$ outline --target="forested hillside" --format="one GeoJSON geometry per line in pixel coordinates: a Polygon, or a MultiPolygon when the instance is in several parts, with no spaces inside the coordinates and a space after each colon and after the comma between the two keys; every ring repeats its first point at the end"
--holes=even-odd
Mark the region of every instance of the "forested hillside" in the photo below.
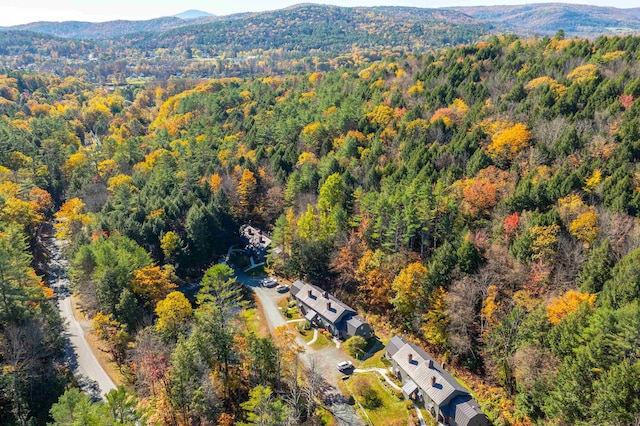
{"type": "Polygon", "coordinates": [[[501,23],[519,34],[553,34],[560,28],[574,36],[591,36],[603,34],[631,34],[636,32],[640,29],[639,8],[627,9],[587,5],[560,3],[541,3],[507,6],[477,6],[457,7],[451,8],[483,21],[497,23],[501,23]]]}
{"type": "MultiPolygon", "coordinates": [[[[640,419],[640,262],[640,102],[640,37],[603,37],[596,40],[564,39],[560,32],[554,38],[532,39],[504,36],[435,53],[388,58],[320,72],[207,80],[198,84],[185,80],[106,92],[85,82],[82,75],[65,78],[6,70],[0,80],[2,192],[2,271],[28,266],[27,243],[36,248],[38,225],[55,214],[58,237],[69,241],[73,285],[129,385],[152,420],[164,424],[259,424],[260,417],[275,419],[271,424],[317,424],[324,418],[313,397],[313,374],[294,370],[293,336],[282,332],[273,338],[256,333],[246,312],[251,309],[226,266],[214,265],[237,240],[237,228],[248,221],[271,232],[277,250],[269,256],[269,269],[280,276],[305,279],[330,290],[365,315],[381,338],[402,332],[427,348],[470,387],[493,424],[633,424],[640,419]],[[204,274],[201,290],[193,306],[176,287],[204,274]]],[[[2,315],[2,383],[13,383],[13,394],[3,394],[2,419],[15,420],[39,415],[56,388],[47,395],[33,394],[33,384],[44,379],[11,365],[11,330],[32,330],[31,324],[49,324],[47,290],[29,269],[23,270],[34,279],[24,284],[2,275],[5,311],[20,310],[21,315],[2,315]]],[[[93,412],[103,409],[88,402],[74,406],[69,391],[51,413],[61,425],[64,405],[93,412]]],[[[41,329],[46,362],[55,363],[55,327],[41,329]]]]}
{"type": "Polygon", "coordinates": [[[122,84],[140,76],[162,80],[175,76],[196,78],[245,76],[257,73],[279,73],[326,70],[358,61],[358,57],[379,57],[383,54],[399,54],[475,42],[492,30],[494,25],[481,22],[457,11],[400,7],[347,8],[323,5],[303,4],[280,10],[184,20],[175,17],[144,21],[116,21],[104,23],[38,23],[8,28],[6,32],[0,31],[0,60],[15,69],[26,69],[68,75],[86,71],[88,79],[94,82],[122,84]],[[58,35],[92,40],[61,40],[58,35]],[[31,31],[49,34],[35,34],[31,31]]]}

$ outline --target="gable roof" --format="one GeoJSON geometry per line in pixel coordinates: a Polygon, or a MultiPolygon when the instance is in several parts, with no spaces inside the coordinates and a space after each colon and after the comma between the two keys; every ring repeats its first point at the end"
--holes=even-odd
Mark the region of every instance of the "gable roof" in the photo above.
{"type": "Polygon", "coordinates": [[[430,399],[439,406],[443,405],[453,397],[457,395],[468,395],[468,391],[439,364],[423,350],[411,342],[407,342],[396,335],[389,343],[392,347],[387,346],[387,352],[390,356],[397,364],[420,388],[424,392],[426,392],[430,399]]]}
{"type": "Polygon", "coordinates": [[[346,313],[355,315],[356,311],[333,296],[320,288],[311,284],[298,280],[292,284],[290,290],[291,294],[311,309],[318,313],[322,317],[335,324],[346,313]],[[330,302],[330,308],[327,306],[330,302]],[[311,291],[311,296],[308,295],[311,291]]]}
{"type": "Polygon", "coordinates": [[[366,322],[363,318],[358,315],[355,315],[350,318],[346,321],[347,331],[348,335],[349,334],[355,335],[357,331],[362,325],[366,324],[366,322]]]}
{"type": "Polygon", "coordinates": [[[394,336],[388,343],[386,349],[387,354],[391,357],[403,346],[407,343],[399,336],[394,336]]]}
{"type": "Polygon", "coordinates": [[[485,417],[477,402],[469,396],[458,396],[452,399],[450,403],[440,409],[443,415],[455,418],[456,425],[463,426],[469,425],[473,419],[479,416],[485,417]]]}

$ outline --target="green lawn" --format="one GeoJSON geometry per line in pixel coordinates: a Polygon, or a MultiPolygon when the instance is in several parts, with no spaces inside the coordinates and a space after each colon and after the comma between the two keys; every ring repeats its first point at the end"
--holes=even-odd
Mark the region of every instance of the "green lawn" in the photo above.
{"type": "MultiPolygon", "coordinates": [[[[332,341],[327,338],[324,334],[319,331],[318,330],[318,335],[317,340],[310,346],[315,350],[320,350],[334,344],[332,341]]],[[[310,333],[311,336],[313,336],[313,333],[310,333]]]]}
{"type": "Polygon", "coordinates": [[[320,425],[325,426],[333,426],[337,424],[334,419],[333,415],[326,409],[322,407],[318,407],[316,410],[315,415],[314,417],[319,421],[320,425]]]}
{"type": "MultiPolygon", "coordinates": [[[[285,297],[278,302],[278,306],[281,310],[284,316],[287,321],[291,320],[302,319],[303,317],[295,305],[295,302],[290,303],[289,297],[285,297]],[[289,306],[291,303],[292,306],[289,306]]],[[[297,325],[299,323],[293,323],[293,325],[297,325]]]]}
{"type": "Polygon", "coordinates": [[[257,308],[251,308],[249,309],[245,309],[241,311],[241,317],[244,321],[249,332],[252,332],[259,336],[264,337],[269,335],[269,330],[266,322],[262,320],[260,313],[257,308]]]}
{"type": "MultiPolygon", "coordinates": [[[[407,424],[410,413],[407,407],[407,401],[398,398],[393,390],[389,389],[380,379],[378,374],[372,372],[370,373],[356,373],[348,380],[341,382],[340,386],[342,391],[349,395],[353,395],[355,399],[363,405],[366,405],[364,399],[359,396],[356,391],[357,381],[361,380],[374,390],[380,399],[380,406],[374,409],[363,408],[369,417],[374,425],[382,425],[391,424],[396,425],[407,424]]],[[[356,408],[360,410],[357,403],[356,408]]]]}
{"type": "Polygon", "coordinates": [[[370,357],[362,362],[360,368],[386,368],[391,365],[389,361],[384,358],[386,348],[383,348],[376,352],[370,357]]]}

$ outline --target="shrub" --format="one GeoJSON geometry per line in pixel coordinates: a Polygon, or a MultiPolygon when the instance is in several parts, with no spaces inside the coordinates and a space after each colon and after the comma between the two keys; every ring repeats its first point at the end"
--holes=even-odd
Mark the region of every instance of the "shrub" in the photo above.
{"type": "Polygon", "coordinates": [[[374,389],[366,378],[362,376],[355,378],[353,387],[354,391],[362,400],[362,404],[365,408],[370,409],[374,409],[380,407],[382,404],[382,400],[379,395],[377,391],[374,389]]]}
{"type": "Polygon", "coordinates": [[[366,346],[367,342],[363,337],[359,336],[353,336],[346,341],[344,345],[345,349],[349,355],[355,357],[363,353],[363,351],[366,346]]]}

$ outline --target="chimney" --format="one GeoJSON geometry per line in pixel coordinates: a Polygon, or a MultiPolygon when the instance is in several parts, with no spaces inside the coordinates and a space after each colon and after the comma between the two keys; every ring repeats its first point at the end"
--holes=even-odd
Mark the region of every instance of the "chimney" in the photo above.
{"type": "Polygon", "coordinates": [[[331,310],[331,302],[327,302],[327,310],[331,310]]]}
{"type": "Polygon", "coordinates": [[[329,298],[329,294],[328,291],[325,291],[324,294],[324,298],[328,299],[329,298]]]}
{"type": "Polygon", "coordinates": [[[311,298],[312,296],[312,291],[310,288],[308,291],[308,297],[311,298]]]}
{"type": "Polygon", "coordinates": [[[437,377],[433,376],[431,378],[431,383],[432,387],[435,387],[436,383],[436,378],[437,377]]]}
{"type": "Polygon", "coordinates": [[[409,353],[408,356],[408,363],[412,363],[413,359],[413,357],[412,353],[409,353]]]}
{"type": "Polygon", "coordinates": [[[431,359],[430,358],[428,362],[428,366],[431,370],[433,367],[433,360],[431,359]]]}

